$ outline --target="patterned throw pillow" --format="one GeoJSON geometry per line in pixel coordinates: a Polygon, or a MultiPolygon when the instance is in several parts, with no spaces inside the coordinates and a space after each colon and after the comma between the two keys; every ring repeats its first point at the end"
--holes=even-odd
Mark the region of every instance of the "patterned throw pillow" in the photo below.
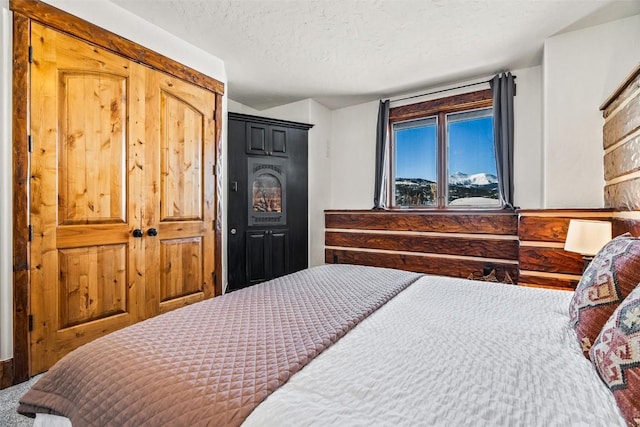
{"type": "Polygon", "coordinates": [[[599,375],[612,392],[623,415],[630,426],[640,426],[640,287],[637,287],[619,306],[605,325],[595,341],[590,351],[591,359],[599,375]]]}
{"type": "Polygon", "coordinates": [[[640,240],[627,233],[617,237],[606,244],[594,258],[584,272],[582,278],[578,284],[569,308],[570,320],[576,331],[581,346],[585,356],[589,358],[588,352],[595,339],[608,319],[616,308],[640,281],[640,240]]]}

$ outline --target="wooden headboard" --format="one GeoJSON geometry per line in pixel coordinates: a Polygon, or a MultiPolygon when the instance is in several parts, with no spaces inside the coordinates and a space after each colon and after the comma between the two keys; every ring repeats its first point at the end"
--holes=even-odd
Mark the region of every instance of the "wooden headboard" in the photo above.
{"type": "Polygon", "coordinates": [[[515,212],[492,212],[488,213],[468,212],[425,212],[349,210],[341,211],[325,211],[325,263],[350,263],[402,269],[426,273],[466,278],[470,276],[479,277],[494,271],[497,279],[516,281],[518,272],[517,263],[518,255],[517,216],[515,212]]]}
{"type": "Polygon", "coordinates": [[[605,195],[605,207],[613,209],[614,213],[612,221],[615,235],[628,231],[636,236],[640,236],[640,62],[629,75],[600,107],[603,112],[604,121],[603,132],[605,195]]]}
{"type": "Polygon", "coordinates": [[[613,219],[613,209],[530,209],[507,212],[423,212],[339,210],[325,211],[325,263],[347,263],[380,266],[455,277],[479,279],[494,270],[497,281],[509,280],[520,285],[569,290],[574,289],[582,274],[584,260],[579,254],[563,250],[570,219],[589,219],[614,222],[614,236],[629,231],[640,231],[640,220],[613,219]]]}

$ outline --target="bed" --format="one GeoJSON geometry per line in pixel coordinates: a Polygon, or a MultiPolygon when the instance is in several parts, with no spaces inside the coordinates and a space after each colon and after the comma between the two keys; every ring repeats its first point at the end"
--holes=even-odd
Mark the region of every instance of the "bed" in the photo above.
{"type": "Polygon", "coordinates": [[[232,425],[255,426],[438,425],[545,426],[559,425],[626,426],[617,398],[582,351],[569,308],[576,300],[574,293],[425,275],[389,269],[347,265],[327,265],[306,270],[158,316],[87,344],[59,361],[22,399],[19,412],[36,417],[36,425],[73,421],[73,425],[232,425]],[[249,325],[248,348],[238,354],[234,334],[249,325]],[[218,377],[226,377],[231,388],[222,387],[218,377]],[[124,354],[137,354],[138,361],[122,358],[124,354]],[[273,366],[269,360],[274,353],[280,361],[273,366]],[[198,344],[189,343],[196,335],[198,344]],[[194,374],[193,364],[201,367],[194,374]]]}

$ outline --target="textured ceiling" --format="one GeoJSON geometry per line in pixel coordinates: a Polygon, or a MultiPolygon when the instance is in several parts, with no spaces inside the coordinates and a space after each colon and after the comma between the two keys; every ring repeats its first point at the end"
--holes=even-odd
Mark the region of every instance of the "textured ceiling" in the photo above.
{"type": "Polygon", "coordinates": [[[544,40],[555,34],[640,13],[640,0],[612,1],[596,0],[110,0],[120,6],[224,60],[228,79],[227,91],[230,98],[256,109],[263,109],[311,97],[330,108],[336,108],[434,86],[487,75],[503,70],[539,65],[544,40]]]}

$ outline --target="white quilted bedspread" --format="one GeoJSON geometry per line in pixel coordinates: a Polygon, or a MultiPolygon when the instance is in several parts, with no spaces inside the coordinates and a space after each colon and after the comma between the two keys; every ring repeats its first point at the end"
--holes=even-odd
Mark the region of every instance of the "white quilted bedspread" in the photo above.
{"type": "Polygon", "coordinates": [[[581,354],[574,332],[568,325],[568,305],[572,293],[486,283],[432,276],[425,276],[401,293],[315,359],[270,396],[245,420],[244,426],[574,426],[615,426],[624,424],[613,397],[600,380],[589,361],[581,354]]]}

